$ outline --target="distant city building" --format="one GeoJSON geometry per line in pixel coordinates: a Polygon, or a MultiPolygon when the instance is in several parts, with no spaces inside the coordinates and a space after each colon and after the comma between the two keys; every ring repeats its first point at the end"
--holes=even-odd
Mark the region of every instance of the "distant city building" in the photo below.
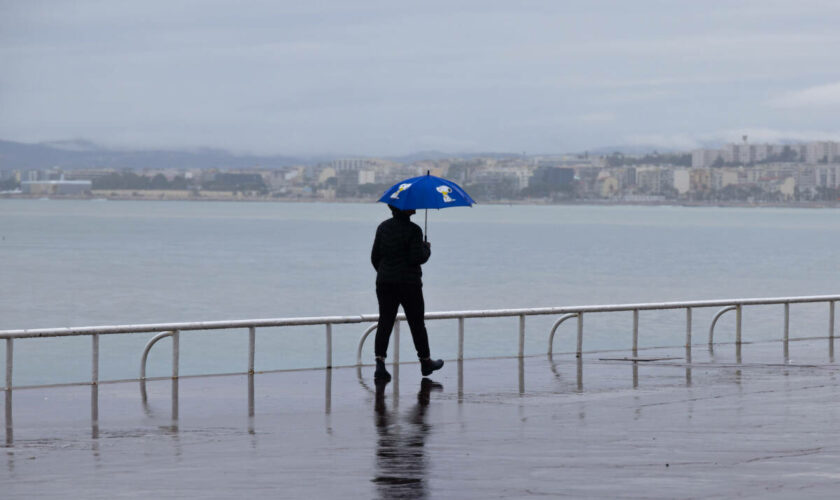
{"type": "Polygon", "coordinates": [[[619,180],[608,173],[604,172],[597,179],[598,190],[601,198],[611,198],[617,195],[619,191],[619,180]]]}
{"type": "Polygon", "coordinates": [[[574,181],[575,173],[574,168],[555,167],[549,166],[537,167],[530,181],[532,185],[538,184],[545,186],[553,190],[569,185],[574,181]]]}
{"type": "Polygon", "coordinates": [[[88,180],[93,181],[98,179],[115,173],[115,169],[97,169],[79,169],[69,170],[64,173],[64,179],[69,180],[88,180]]]}
{"type": "Polygon", "coordinates": [[[356,190],[359,185],[359,176],[357,170],[339,170],[336,175],[336,191],[337,195],[344,196],[352,195],[356,190]]]}
{"type": "Polygon", "coordinates": [[[316,181],[320,184],[324,183],[330,179],[336,177],[336,169],[329,167],[322,169],[316,181]]]}
{"type": "Polygon", "coordinates": [[[330,163],[330,167],[334,169],[337,172],[341,172],[349,170],[358,170],[369,166],[369,160],[361,158],[356,159],[342,159],[334,160],[330,163]]]}
{"type": "Polygon", "coordinates": [[[88,193],[92,190],[92,182],[88,180],[64,181],[66,180],[50,180],[48,181],[25,181],[21,182],[21,190],[23,194],[42,195],[76,195],[88,193]]]}
{"type": "Polygon", "coordinates": [[[829,163],[840,163],[840,143],[829,141],[820,141],[803,144],[786,145],[782,144],[749,144],[745,142],[741,144],[728,144],[720,149],[699,149],[692,151],[692,167],[701,168],[716,167],[726,165],[749,165],[767,162],[792,162],[797,161],[809,164],[829,163]]]}
{"type": "Polygon", "coordinates": [[[625,167],[620,169],[613,174],[618,178],[620,184],[620,188],[624,189],[627,188],[631,188],[636,186],[636,167],[625,167]]]}
{"type": "Polygon", "coordinates": [[[822,141],[824,142],[813,142],[807,144],[805,154],[805,161],[810,164],[827,163],[834,163],[840,161],[840,152],[838,149],[838,143],[834,142],[822,141]]]}
{"type": "Polygon", "coordinates": [[[358,185],[370,184],[374,184],[376,181],[376,171],[372,169],[368,170],[358,170],[358,185]]]}
{"type": "Polygon", "coordinates": [[[643,193],[652,194],[662,194],[674,187],[674,169],[669,167],[649,166],[645,166],[636,168],[636,178],[637,186],[643,193]]]}
{"type": "Polygon", "coordinates": [[[795,180],[797,187],[802,191],[814,191],[817,186],[817,181],[816,170],[814,166],[803,166],[797,170],[795,180]]]}
{"type": "Polygon", "coordinates": [[[337,172],[352,170],[359,170],[374,169],[378,167],[386,166],[391,164],[391,162],[384,160],[373,158],[351,158],[349,159],[339,159],[331,161],[329,165],[332,168],[337,172]]]}
{"type": "Polygon", "coordinates": [[[494,167],[481,170],[473,174],[471,182],[475,184],[484,184],[488,185],[495,184],[508,184],[514,187],[514,189],[519,190],[527,188],[531,177],[531,173],[529,169],[522,167],[494,167]]]}
{"type": "Polygon", "coordinates": [[[710,172],[710,184],[713,189],[722,189],[730,185],[735,185],[739,184],[739,173],[737,169],[727,168],[725,169],[712,169],[710,172]]]}
{"type": "Polygon", "coordinates": [[[678,194],[683,195],[690,191],[690,171],[687,169],[675,169],[674,173],[674,177],[673,186],[677,190],[678,194]]]}
{"type": "Polygon", "coordinates": [[[260,174],[250,173],[216,173],[210,181],[205,183],[202,187],[204,189],[216,191],[263,191],[267,190],[267,186],[263,178],[260,174]]]}
{"type": "Polygon", "coordinates": [[[840,188],[840,165],[828,165],[824,166],[816,166],[814,169],[815,182],[816,186],[835,189],[840,188]]]}
{"type": "Polygon", "coordinates": [[[691,191],[700,192],[709,190],[711,186],[711,174],[709,169],[692,169],[690,172],[690,181],[691,191]]]}
{"type": "Polygon", "coordinates": [[[831,141],[817,141],[801,144],[749,144],[745,137],[743,142],[712,149],[692,150],[690,168],[684,153],[591,156],[587,155],[503,156],[427,159],[406,163],[374,158],[346,158],[315,165],[286,166],[281,168],[217,169],[150,168],[138,169],[88,168],[67,170],[56,167],[37,170],[0,170],[0,190],[5,198],[23,194],[41,196],[78,194],[96,190],[189,190],[192,196],[221,197],[232,192],[239,196],[310,199],[367,199],[379,194],[382,187],[428,172],[458,182],[478,199],[491,200],[531,199],[570,200],[603,199],[646,202],[679,199],[698,201],[776,202],[781,201],[835,201],[840,187],[840,143],[831,141]]]}
{"type": "Polygon", "coordinates": [[[572,167],[595,166],[603,166],[603,163],[600,163],[600,158],[577,155],[561,155],[559,156],[537,157],[532,162],[538,167],[572,167]]]}
{"type": "Polygon", "coordinates": [[[692,167],[699,168],[704,168],[713,166],[718,161],[722,162],[722,151],[715,149],[700,149],[692,151],[692,167]]]}

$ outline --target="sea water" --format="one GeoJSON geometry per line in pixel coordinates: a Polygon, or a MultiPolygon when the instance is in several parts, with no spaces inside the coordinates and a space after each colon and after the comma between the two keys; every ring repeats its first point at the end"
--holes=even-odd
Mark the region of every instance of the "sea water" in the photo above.
{"type": "MultiPolygon", "coordinates": [[[[390,214],[385,206],[375,203],[160,202],[55,200],[0,200],[0,330],[13,329],[377,313],[370,249],[376,226],[390,214]]],[[[433,256],[423,268],[426,311],[464,310],[832,294],[840,292],[837,285],[840,212],[830,209],[740,208],[650,206],[482,205],[428,212],[428,234],[433,256]]],[[[89,381],[91,368],[90,337],[17,340],[14,345],[14,385],[89,381]]],[[[258,328],[256,366],[260,370],[324,366],[325,327],[258,328]]],[[[246,370],[248,330],[183,332],[180,343],[182,375],[246,370]]],[[[518,318],[466,320],[465,356],[514,356],[518,349],[518,318]]],[[[100,379],[137,378],[142,347],[154,334],[101,336],[100,379]]],[[[586,350],[628,348],[631,342],[632,312],[587,315],[584,345],[586,350]]],[[[684,310],[640,314],[640,346],[682,345],[685,333],[684,310]]],[[[747,307],[744,312],[744,341],[774,339],[782,335],[783,306],[747,307]]],[[[827,304],[791,306],[791,336],[826,335],[828,320],[827,304]]],[[[334,326],[334,365],[353,364],[358,339],[368,324],[334,326]]],[[[457,353],[457,320],[428,322],[433,355],[451,359],[457,353]]],[[[553,317],[529,317],[526,322],[526,354],[544,353],[553,317]]],[[[149,373],[153,376],[169,374],[171,355],[167,339],[152,350],[149,373]]],[[[694,342],[703,342],[716,308],[694,311],[694,342]]],[[[555,342],[556,351],[574,350],[574,322],[562,325],[555,342]]],[[[716,334],[719,341],[733,340],[734,314],[721,318],[716,334]]],[[[414,357],[407,328],[402,328],[401,359],[414,357]]],[[[365,350],[366,359],[372,357],[372,337],[365,350]]],[[[423,227],[424,211],[412,219],[423,227]]]]}

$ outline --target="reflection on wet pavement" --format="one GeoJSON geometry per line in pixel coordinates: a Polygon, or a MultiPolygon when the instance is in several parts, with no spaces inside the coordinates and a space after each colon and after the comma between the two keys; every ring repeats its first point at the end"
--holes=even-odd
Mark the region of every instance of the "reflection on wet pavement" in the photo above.
{"type": "Polygon", "coordinates": [[[388,411],[385,395],[387,383],[377,382],[374,408],[376,429],[378,437],[376,455],[376,473],[372,481],[377,487],[379,497],[384,499],[399,498],[415,499],[427,497],[426,480],[427,469],[426,464],[425,441],[431,430],[431,425],[426,422],[425,415],[430,402],[431,391],[442,391],[442,385],[427,378],[422,378],[417,396],[417,402],[402,420],[396,410],[388,411]]]}
{"type": "Polygon", "coordinates": [[[375,387],[370,366],[231,376],[149,380],[138,394],[136,382],[4,390],[5,464],[0,470],[3,498],[64,498],[69,490],[84,498],[111,498],[121,490],[142,498],[259,496],[284,498],[351,497],[379,498],[568,496],[596,498],[746,496],[787,498],[804,489],[812,496],[832,497],[836,489],[836,463],[840,456],[840,437],[825,431],[840,426],[840,412],[830,403],[840,397],[839,367],[823,339],[782,343],[716,345],[714,351],[696,347],[619,352],[459,361],[449,364],[433,380],[421,378],[415,362],[396,367],[391,385],[375,387]]]}

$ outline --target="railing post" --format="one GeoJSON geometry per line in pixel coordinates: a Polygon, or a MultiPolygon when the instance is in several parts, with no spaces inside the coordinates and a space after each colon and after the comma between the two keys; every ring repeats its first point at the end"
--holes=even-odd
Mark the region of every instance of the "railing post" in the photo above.
{"type": "Polygon", "coordinates": [[[639,315],[639,310],[634,308],[633,313],[633,344],[632,348],[634,356],[638,354],[638,337],[639,315]]]}
{"type": "Polygon", "coordinates": [[[790,303],[786,302],[784,304],[784,321],[783,344],[783,353],[785,364],[789,363],[789,327],[790,307],[790,303]]]}
{"type": "Polygon", "coordinates": [[[463,360],[464,338],[464,317],[459,317],[458,320],[458,360],[463,360]]]}
{"type": "Polygon", "coordinates": [[[331,370],[332,366],[332,324],[327,322],[326,327],[326,368],[331,370]]]}
{"type": "Polygon", "coordinates": [[[255,327],[249,327],[249,354],[248,369],[248,373],[252,375],[254,374],[255,366],[255,327]]]}
{"type": "Polygon", "coordinates": [[[179,376],[179,330],[173,330],[172,333],[172,378],[176,380],[179,376]]]}
{"type": "Polygon", "coordinates": [[[736,345],[740,345],[742,342],[742,305],[738,304],[736,307],[736,345]]]}
{"type": "Polygon", "coordinates": [[[91,385],[97,385],[99,380],[99,334],[92,334],[92,374],[91,385]]]}
{"type": "Polygon", "coordinates": [[[692,341],[692,308],[687,306],[686,311],[686,343],[685,347],[690,349],[692,341]]]}
{"type": "Polygon", "coordinates": [[[785,302],[784,307],[784,326],[783,339],[786,344],[789,340],[789,335],[790,303],[785,302]]]}
{"type": "Polygon", "coordinates": [[[12,338],[6,338],[6,379],[5,402],[5,410],[4,414],[5,424],[5,439],[6,446],[11,447],[13,443],[13,423],[12,400],[12,368],[12,338]]]}
{"type": "Polygon", "coordinates": [[[519,317],[519,350],[518,355],[521,359],[524,355],[525,331],[525,315],[522,313],[519,317]]]}
{"type": "Polygon", "coordinates": [[[580,358],[582,355],[583,328],[583,312],[579,312],[577,319],[577,344],[576,357],[580,358]]]}
{"type": "Polygon", "coordinates": [[[400,321],[396,320],[393,328],[394,344],[394,366],[398,365],[400,360],[400,321]]]}
{"type": "Polygon", "coordinates": [[[13,361],[13,338],[6,338],[6,383],[5,387],[7,391],[10,391],[12,387],[13,361]]]}
{"type": "Polygon", "coordinates": [[[829,339],[834,340],[835,310],[835,301],[829,301],[829,339]]]}

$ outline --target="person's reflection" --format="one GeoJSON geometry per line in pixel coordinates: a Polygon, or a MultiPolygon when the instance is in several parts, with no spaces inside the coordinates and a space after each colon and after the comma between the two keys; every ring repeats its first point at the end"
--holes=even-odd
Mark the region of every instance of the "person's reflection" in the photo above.
{"type": "Polygon", "coordinates": [[[373,481],[376,485],[380,498],[426,498],[426,458],[424,450],[425,440],[431,429],[430,425],[424,420],[430,400],[431,390],[441,391],[444,386],[424,377],[421,382],[416,404],[405,420],[406,426],[396,422],[396,413],[388,411],[384,392],[387,383],[376,382],[375,409],[375,420],[378,436],[376,460],[377,470],[373,481]]]}

